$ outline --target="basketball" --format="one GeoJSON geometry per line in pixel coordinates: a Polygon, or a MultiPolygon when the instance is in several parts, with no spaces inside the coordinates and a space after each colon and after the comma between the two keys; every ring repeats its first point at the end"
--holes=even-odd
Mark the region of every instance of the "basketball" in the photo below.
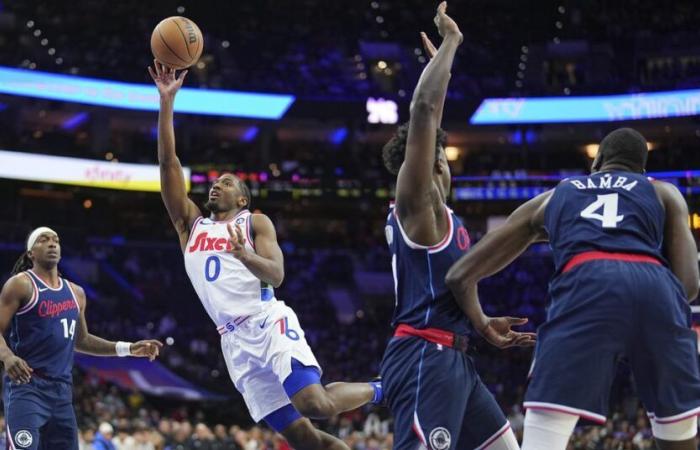
{"type": "Polygon", "coordinates": [[[179,16],[172,16],[163,20],[154,28],[151,38],[151,49],[154,56],[157,60],[168,67],[180,70],[191,66],[197,62],[201,55],[203,48],[203,36],[198,26],[192,20],[179,16]]]}

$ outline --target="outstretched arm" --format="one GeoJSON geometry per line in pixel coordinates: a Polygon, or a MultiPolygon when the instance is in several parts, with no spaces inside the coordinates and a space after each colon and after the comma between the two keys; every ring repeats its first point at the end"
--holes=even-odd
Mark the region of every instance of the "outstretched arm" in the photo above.
{"type": "Polygon", "coordinates": [[[700,280],[698,264],[698,253],[697,246],[687,221],[688,217],[688,209],[686,201],[676,187],[668,183],[655,181],[654,185],[664,205],[666,217],[664,235],[664,252],[669,262],[671,270],[682,283],[689,301],[695,300],[698,295],[698,287],[700,280]]]}
{"type": "MultiPolygon", "coordinates": [[[[444,102],[450,77],[450,72],[457,48],[461,44],[463,37],[456,23],[446,15],[447,4],[444,2],[439,5],[435,21],[439,32],[444,40],[422,73],[413,96],[411,107],[405,159],[398,175],[396,191],[396,206],[400,216],[424,212],[432,209],[434,201],[433,171],[435,160],[437,130],[440,124],[444,102]]],[[[430,56],[433,50],[428,45],[427,37],[423,36],[424,44],[430,56]]]]}
{"type": "Polygon", "coordinates": [[[504,225],[489,233],[451,268],[447,275],[446,282],[463,310],[477,331],[493,344],[499,347],[527,344],[534,337],[528,333],[517,333],[510,330],[510,325],[520,325],[525,323],[526,319],[504,318],[492,319],[484,314],[478,298],[477,285],[480,280],[495,274],[512,262],[532,243],[546,238],[544,227],[544,210],[553,191],[548,191],[524,204],[511,214],[504,225]]]}
{"type": "Polygon", "coordinates": [[[258,279],[271,285],[276,288],[282,284],[284,277],[284,261],[282,252],[277,241],[276,232],[271,220],[265,214],[252,214],[251,219],[251,225],[255,234],[254,244],[255,252],[249,252],[245,247],[246,239],[238,225],[234,229],[229,223],[228,228],[230,237],[231,253],[245,265],[258,279]]]}
{"type": "MultiPolygon", "coordinates": [[[[84,290],[78,285],[71,283],[71,286],[77,298],[80,309],[78,335],[76,336],[75,347],[77,352],[99,356],[125,356],[118,354],[117,347],[118,343],[113,341],[109,341],[89,333],[87,323],[85,318],[86,298],[84,290]]],[[[152,361],[159,355],[159,351],[163,344],[156,340],[145,340],[134,343],[127,343],[128,356],[147,357],[152,361]]]]}
{"type": "Polygon", "coordinates": [[[24,360],[16,356],[9,347],[3,337],[7,331],[11,320],[19,309],[30,300],[33,294],[33,289],[26,275],[18,274],[9,279],[4,285],[0,294],[0,362],[2,362],[6,373],[11,380],[16,383],[29,383],[33,370],[24,360]]]}
{"type": "Polygon", "coordinates": [[[148,67],[149,72],[157,87],[160,95],[160,108],[158,124],[158,157],[161,180],[161,194],[167,210],[183,245],[188,239],[191,226],[196,218],[201,215],[199,208],[188,198],[181,164],[175,150],[175,138],[173,121],[175,97],[185,78],[187,71],[182,71],[177,78],[174,70],[154,61],[155,69],[148,67]]]}

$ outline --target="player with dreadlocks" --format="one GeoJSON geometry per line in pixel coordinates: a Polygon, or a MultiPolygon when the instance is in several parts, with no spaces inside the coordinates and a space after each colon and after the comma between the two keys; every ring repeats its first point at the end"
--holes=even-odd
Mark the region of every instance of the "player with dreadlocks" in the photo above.
{"type": "Polygon", "coordinates": [[[74,351],[100,356],[130,356],[156,358],[162,345],[158,340],[146,340],[133,343],[108,341],[89,333],[85,317],[86,295],[82,287],[63,278],[57,268],[62,254],[58,233],[47,227],[39,227],[30,234],[26,242],[26,249],[13,268],[12,275],[0,291],[0,360],[4,366],[3,395],[7,439],[9,448],[67,450],[78,450],[77,424],[72,404],[72,371],[74,351]],[[3,337],[9,328],[9,341],[3,337]]]}

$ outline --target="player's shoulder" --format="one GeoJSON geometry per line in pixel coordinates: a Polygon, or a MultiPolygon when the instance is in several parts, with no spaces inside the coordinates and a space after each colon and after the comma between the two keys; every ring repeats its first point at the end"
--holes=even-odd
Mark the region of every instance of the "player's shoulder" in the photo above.
{"type": "Polygon", "coordinates": [[[669,194],[673,195],[676,193],[680,194],[680,192],[674,184],[664,181],[650,177],[647,177],[648,180],[657,191],[662,191],[669,194]]]}
{"type": "Polygon", "coordinates": [[[253,227],[263,226],[268,226],[275,227],[270,217],[265,214],[255,212],[257,213],[250,213],[251,222],[253,227]]]}
{"type": "Polygon", "coordinates": [[[75,295],[81,297],[85,298],[85,291],[82,286],[78,285],[78,284],[73,282],[66,279],[65,281],[69,284],[69,286],[75,295]]]}
{"type": "Polygon", "coordinates": [[[31,297],[34,291],[33,284],[28,273],[26,272],[20,272],[8,278],[3,287],[3,292],[15,297],[31,297]]]}
{"type": "Polygon", "coordinates": [[[13,275],[6,281],[5,285],[9,288],[31,288],[32,286],[30,275],[25,271],[13,275]]]}
{"type": "Polygon", "coordinates": [[[682,210],[687,209],[687,205],[682,193],[680,191],[674,184],[656,179],[649,179],[656,193],[659,200],[664,208],[665,209],[680,209],[682,210]]]}

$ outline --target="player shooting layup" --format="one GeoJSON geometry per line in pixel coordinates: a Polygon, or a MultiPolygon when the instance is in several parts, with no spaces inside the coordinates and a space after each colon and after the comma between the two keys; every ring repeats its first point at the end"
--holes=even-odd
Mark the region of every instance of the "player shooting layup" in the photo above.
{"type": "Polygon", "coordinates": [[[243,396],[251,415],[256,422],[264,419],[269,425],[283,434],[296,449],[349,449],[342,441],[314,428],[309,420],[303,417],[324,418],[373,402],[381,402],[381,385],[377,383],[333,383],[324,388],[320,383],[320,367],[307,343],[294,311],[275,298],[274,289],[282,283],[284,275],[283,258],[272,222],[264,214],[252,214],[248,209],[251,198],[247,185],[232,174],[222,175],[212,186],[206,207],[210,212],[209,217],[203,217],[198,207],[187,196],[180,162],[176,155],[173,121],[173,108],[176,93],[182,85],[186,71],[176,77],[174,72],[155,61],[155,69],[148,68],[160,92],[161,102],[159,119],[158,150],[163,200],[179,237],[188,275],[202,303],[222,336],[222,350],[233,382],[243,396]]]}

